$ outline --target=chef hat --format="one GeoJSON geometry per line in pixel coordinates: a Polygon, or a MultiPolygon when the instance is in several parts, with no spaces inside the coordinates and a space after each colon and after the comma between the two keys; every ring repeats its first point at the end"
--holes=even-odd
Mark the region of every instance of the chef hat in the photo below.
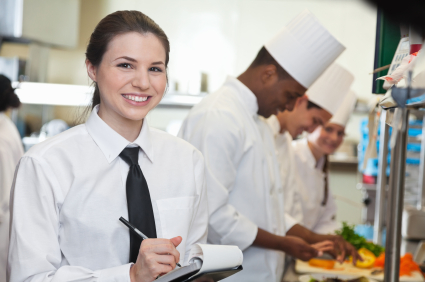
{"type": "Polygon", "coordinates": [[[350,90],[346,96],[345,96],[344,100],[338,110],[336,114],[331,118],[330,123],[334,123],[345,127],[353,110],[357,100],[356,94],[352,91],[350,90]]]}
{"type": "Polygon", "coordinates": [[[346,48],[335,39],[310,11],[305,10],[287,24],[283,29],[268,42],[264,46],[274,59],[297,81],[306,88],[309,88],[313,83],[346,48]]]}
{"type": "Polygon", "coordinates": [[[337,112],[349,90],[352,83],[355,77],[348,71],[339,65],[334,63],[327,69],[307,91],[306,93],[310,101],[324,109],[333,115],[337,112]]]}

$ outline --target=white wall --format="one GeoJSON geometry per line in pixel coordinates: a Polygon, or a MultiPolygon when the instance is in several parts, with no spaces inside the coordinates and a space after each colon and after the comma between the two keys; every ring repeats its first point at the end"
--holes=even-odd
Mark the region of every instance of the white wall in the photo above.
{"type": "Polygon", "coordinates": [[[338,58],[338,62],[352,72],[356,78],[353,87],[358,96],[367,98],[371,91],[372,76],[368,74],[373,70],[376,17],[376,11],[361,0],[251,0],[126,0],[122,1],[110,0],[104,0],[101,14],[105,15],[111,12],[122,9],[135,9],[144,12],[158,23],[169,36],[171,44],[170,77],[172,81],[178,81],[182,91],[187,91],[191,83],[196,85],[199,79],[199,72],[208,72],[210,85],[209,90],[213,91],[219,87],[227,75],[237,75],[246,69],[264,43],[276,33],[289,21],[304,9],[310,9],[319,19],[348,49],[338,58]]]}

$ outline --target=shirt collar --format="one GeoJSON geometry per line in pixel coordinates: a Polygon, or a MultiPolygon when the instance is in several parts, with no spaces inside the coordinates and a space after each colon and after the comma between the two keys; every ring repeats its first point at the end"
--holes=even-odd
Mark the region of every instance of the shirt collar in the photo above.
{"type": "Polygon", "coordinates": [[[108,162],[111,163],[122,151],[126,147],[135,144],[139,146],[149,159],[153,163],[153,151],[150,132],[146,119],[144,120],[142,128],[136,140],[132,143],[127,140],[105,123],[98,115],[98,105],[93,109],[91,114],[85,124],[88,132],[105,156],[108,162]]]}
{"type": "Polygon", "coordinates": [[[280,134],[281,128],[279,120],[278,120],[276,115],[272,115],[272,116],[268,118],[268,124],[269,124],[271,128],[273,133],[275,136],[280,134]]]}
{"type": "Polygon", "coordinates": [[[257,98],[253,92],[244,84],[239,80],[237,78],[228,76],[226,80],[225,85],[229,85],[235,88],[236,88],[239,98],[251,115],[256,116],[257,116],[258,110],[258,103],[257,98]]]}

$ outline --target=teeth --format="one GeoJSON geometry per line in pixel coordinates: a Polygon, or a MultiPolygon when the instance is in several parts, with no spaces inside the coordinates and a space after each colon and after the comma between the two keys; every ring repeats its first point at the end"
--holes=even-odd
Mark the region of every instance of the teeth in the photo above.
{"type": "Polygon", "coordinates": [[[143,97],[131,95],[123,95],[125,98],[133,101],[140,102],[146,101],[149,98],[147,97],[143,97]]]}

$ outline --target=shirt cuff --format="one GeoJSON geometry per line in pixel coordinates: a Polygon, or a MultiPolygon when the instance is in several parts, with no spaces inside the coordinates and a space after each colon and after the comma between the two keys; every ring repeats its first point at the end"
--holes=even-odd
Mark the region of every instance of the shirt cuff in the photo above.
{"type": "Polygon", "coordinates": [[[130,268],[134,264],[130,263],[128,264],[127,264],[111,268],[101,270],[98,282],[131,282],[130,277],[130,268]]]}
{"type": "Polygon", "coordinates": [[[287,233],[294,225],[298,224],[298,221],[288,214],[286,212],[284,217],[285,223],[285,227],[287,233]]]}
{"type": "Polygon", "coordinates": [[[226,245],[237,245],[243,252],[247,248],[252,245],[257,235],[258,231],[258,226],[250,220],[243,215],[239,214],[239,219],[234,229],[221,240],[221,244],[226,245]]]}

